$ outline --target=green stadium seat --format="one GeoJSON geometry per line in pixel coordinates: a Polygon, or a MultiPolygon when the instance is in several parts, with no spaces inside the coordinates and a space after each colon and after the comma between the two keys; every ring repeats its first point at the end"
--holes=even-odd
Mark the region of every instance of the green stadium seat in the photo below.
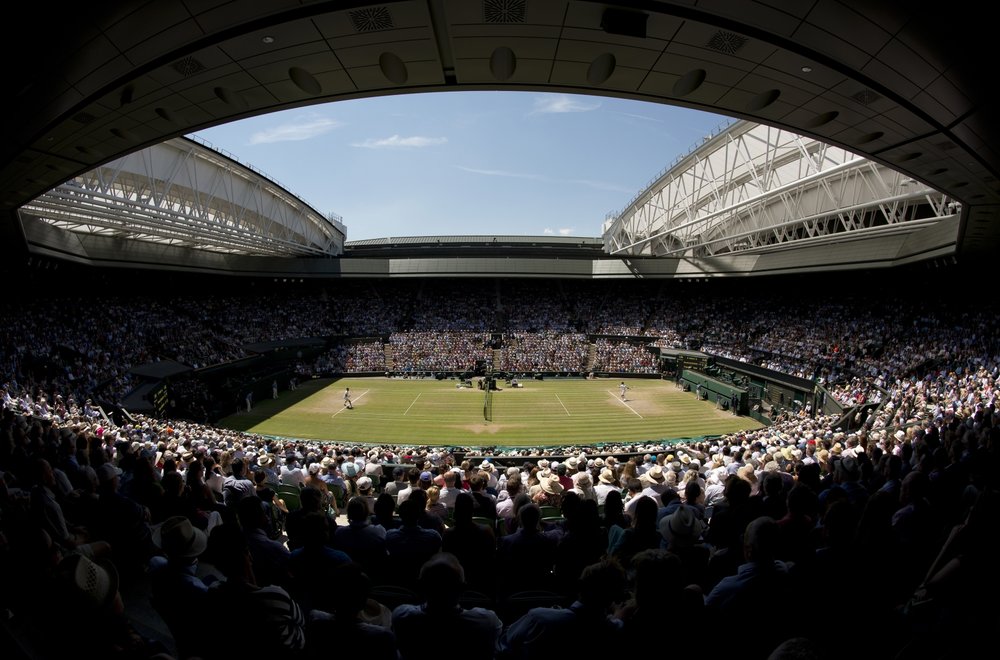
{"type": "Polygon", "coordinates": [[[301,508],[300,494],[297,488],[293,490],[285,490],[287,491],[277,493],[278,498],[284,502],[289,512],[295,511],[301,508]]]}
{"type": "Polygon", "coordinates": [[[561,509],[559,507],[551,506],[540,506],[540,514],[542,519],[549,517],[562,517],[561,509]]]}

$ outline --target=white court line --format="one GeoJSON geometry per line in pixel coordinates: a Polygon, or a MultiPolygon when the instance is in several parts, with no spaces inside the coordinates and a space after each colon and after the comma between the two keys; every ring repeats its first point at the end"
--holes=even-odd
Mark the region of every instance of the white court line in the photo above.
{"type": "Polygon", "coordinates": [[[620,399],[620,395],[616,395],[613,391],[609,390],[607,392],[616,400],[618,401],[641,419],[645,419],[643,417],[624,401],[620,399]]]}
{"type": "Polygon", "coordinates": [[[571,416],[568,410],[557,393],[555,396],[563,408],[567,415],[567,416],[571,416]]]}
{"type": "Polygon", "coordinates": [[[405,416],[420,397],[422,393],[419,393],[410,405],[403,414],[405,416]]]}
{"type": "MultiPolygon", "coordinates": [[[[352,404],[360,399],[368,393],[370,389],[366,390],[357,397],[352,399],[352,404]]],[[[332,415],[331,418],[335,417],[339,414],[348,409],[346,406],[345,406],[332,415]]]]}

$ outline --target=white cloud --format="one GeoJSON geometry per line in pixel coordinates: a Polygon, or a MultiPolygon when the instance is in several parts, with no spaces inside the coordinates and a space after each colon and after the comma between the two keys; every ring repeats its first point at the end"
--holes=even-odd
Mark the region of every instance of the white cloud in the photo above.
{"type": "Polygon", "coordinates": [[[355,147],[376,149],[383,148],[419,148],[439,145],[447,142],[447,138],[443,137],[436,137],[416,136],[402,137],[398,135],[392,135],[391,137],[379,139],[371,138],[359,143],[351,143],[355,147]]]}
{"type": "Polygon", "coordinates": [[[304,116],[299,120],[259,131],[252,134],[250,138],[251,145],[291,141],[300,141],[310,139],[328,132],[342,125],[342,122],[331,118],[313,116],[304,116]]]}
{"type": "Polygon", "coordinates": [[[543,230],[543,234],[548,235],[552,235],[555,233],[552,229],[547,227],[543,230]]]}
{"type": "Polygon", "coordinates": [[[534,108],[530,114],[541,114],[585,112],[594,110],[600,107],[600,102],[595,102],[589,103],[577,98],[564,94],[537,96],[534,101],[534,108]]]}
{"type": "Polygon", "coordinates": [[[630,118],[637,119],[650,122],[660,123],[664,123],[664,120],[643,115],[637,114],[618,111],[608,111],[611,113],[630,118]]]}
{"type": "Polygon", "coordinates": [[[559,228],[558,233],[562,236],[566,236],[570,235],[573,231],[573,229],[571,228],[559,228]]]}
{"type": "Polygon", "coordinates": [[[514,172],[502,170],[493,170],[467,167],[463,166],[455,166],[459,169],[468,172],[488,176],[494,176],[525,179],[543,181],[548,181],[546,177],[540,175],[522,172],[514,172]]]}

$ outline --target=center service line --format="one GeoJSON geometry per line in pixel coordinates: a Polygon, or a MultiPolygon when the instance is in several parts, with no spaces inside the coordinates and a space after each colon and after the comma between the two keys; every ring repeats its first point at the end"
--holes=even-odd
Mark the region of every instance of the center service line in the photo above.
{"type": "MultiPolygon", "coordinates": [[[[370,389],[366,390],[357,397],[352,400],[352,404],[360,399],[368,393],[370,389]]],[[[335,417],[349,408],[345,406],[332,415],[331,418],[335,417]]]]}
{"type": "Polygon", "coordinates": [[[419,393],[410,405],[403,414],[405,416],[420,397],[422,393],[419,393]]]}
{"type": "Polygon", "coordinates": [[[645,419],[643,417],[624,401],[622,401],[613,391],[609,390],[607,392],[617,401],[619,402],[627,408],[641,419],[645,419]]]}
{"type": "Polygon", "coordinates": [[[563,408],[567,415],[567,416],[571,416],[568,410],[557,393],[555,396],[563,408]]]}

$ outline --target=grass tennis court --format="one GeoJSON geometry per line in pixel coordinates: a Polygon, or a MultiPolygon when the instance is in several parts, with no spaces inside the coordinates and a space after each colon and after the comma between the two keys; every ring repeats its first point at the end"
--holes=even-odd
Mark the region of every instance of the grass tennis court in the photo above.
{"type": "Polygon", "coordinates": [[[520,446],[568,445],[686,438],[720,434],[761,426],[755,420],[734,415],[677,388],[672,381],[634,379],[626,381],[630,388],[625,403],[618,398],[618,380],[528,380],[522,388],[493,391],[492,422],[483,418],[484,391],[477,389],[456,389],[456,380],[404,380],[379,377],[308,381],[293,392],[283,392],[278,400],[263,400],[249,413],[239,413],[221,420],[220,426],[261,434],[300,439],[407,445],[520,446]],[[354,409],[344,409],[343,394],[347,386],[352,390],[354,409]]]}
{"type": "Polygon", "coordinates": [[[522,388],[493,391],[493,422],[483,420],[483,390],[456,388],[456,380],[409,380],[378,378],[344,378],[334,381],[323,379],[308,381],[293,392],[283,392],[279,398],[262,401],[251,412],[236,413],[218,423],[227,428],[288,438],[405,445],[522,446],[572,445],[608,442],[632,442],[699,437],[761,427],[749,417],[738,417],[677,388],[672,381],[636,379],[626,381],[630,388],[626,402],[618,398],[618,380],[528,380],[522,388]],[[351,387],[355,408],[344,409],[344,388],[351,387]]]}

